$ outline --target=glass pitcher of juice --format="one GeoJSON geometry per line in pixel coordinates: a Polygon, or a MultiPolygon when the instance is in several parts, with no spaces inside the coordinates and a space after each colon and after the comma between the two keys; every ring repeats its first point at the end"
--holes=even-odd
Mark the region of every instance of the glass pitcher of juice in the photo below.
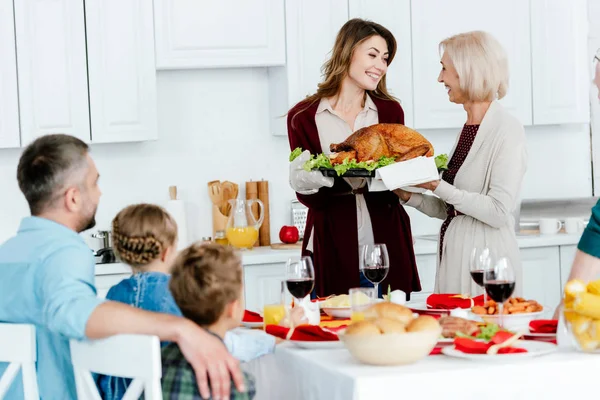
{"type": "Polygon", "coordinates": [[[232,206],[230,214],[228,219],[226,231],[226,237],[230,245],[239,249],[251,249],[257,240],[259,230],[264,218],[264,206],[261,200],[255,199],[246,200],[242,199],[233,199],[228,201],[232,206]],[[254,211],[253,208],[255,204],[259,206],[254,211]]]}

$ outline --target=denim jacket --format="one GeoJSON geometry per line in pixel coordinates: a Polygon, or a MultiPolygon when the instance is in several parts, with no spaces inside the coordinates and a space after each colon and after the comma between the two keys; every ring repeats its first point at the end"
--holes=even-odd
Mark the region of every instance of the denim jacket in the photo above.
{"type": "MultiPolygon", "coordinates": [[[[170,276],[159,272],[144,272],[134,274],[129,278],[123,280],[108,291],[106,299],[125,303],[145,310],[181,316],[181,312],[168,288],[170,276]]],[[[275,347],[275,338],[262,332],[250,332],[233,330],[226,333],[224,342],[230,353],[236,358],[244,362],[273,352],[275,347]]],[[[104,400],[121,400],[131,380],[127,379],[100,375],[96,378],[98,387],[104,400]]],[[[164,348],[169,342],[162,342],[160,347],[164,348]]]]}

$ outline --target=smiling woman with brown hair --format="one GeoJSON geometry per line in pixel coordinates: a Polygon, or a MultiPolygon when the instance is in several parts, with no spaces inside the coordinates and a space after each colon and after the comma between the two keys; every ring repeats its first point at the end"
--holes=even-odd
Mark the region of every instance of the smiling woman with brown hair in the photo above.
{"type": "Polygon", "coordinates": [[[389,274],[380,286],[403,290],[407,293],[421,290],[414,254],[409,218],[395,195],[391,191],[369,192],[364,178],[326,178],[318,171],[309,172],[302,170],[302,164],[313,154],[330,153],[330,144],[342,142],[358,129],[379,123],[404,124],[404,113],[399,103],[388,93],[386,85],[386,72],[396,53],[396,41],[390,31],[377,23],[353,18],[343,26],[338,34],[330,58],[324,65],[324,80],[318,87],[317,92],[292,108],[288,114],[288,136],[292,149],[301,148],[305,152],[290,165],[290,183],[300,201],[309,208],[303,245],[303,254],[312,256],[315,267],[316,295],[345,294],[352,287],[372,285],[359,274],[359,250],[364,244],[386,243],[390,260],[389,274]]]}

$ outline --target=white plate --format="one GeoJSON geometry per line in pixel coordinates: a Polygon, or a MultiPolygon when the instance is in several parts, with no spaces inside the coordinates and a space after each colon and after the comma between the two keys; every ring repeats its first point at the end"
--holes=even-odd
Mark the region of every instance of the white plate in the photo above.
{"type": "Polygon", "coordinates": [[[352,312],[350,307],[322,307],[321,309],[328,315],[334,318],[343,318],[341,319],[351,318],[351,314],[352,312]]]}
{"type": "Polygon", "coordinates": [[[423,311],[436,314],[448,314],[453,310],[445,309],[436,309],[428,308],[426,303],[406,303],[405,306],[415,311],[423,311]]]}
{"type": "Polygon", "coordinates": [[[305,349],[323,349],[342,348],[344,347],[343,342],[339,340],[337,341],[304,341],[290,340],[288,341],[298,347],[305,349]]]}
{"type": "Polygon", "coordinates": [[[245,327],[250,328],[262,328],[263,326],[263,322],[248,322],[242,321],[242,325],[245,327]]]}
{"type": "Polygon", "coordinates": [[[557,347],[555,344],[547,342],[537,341],[526,341],[520,340],[512,346],[526,349],[527,353],[498,354],[494,355],[480,354],[469,354],[456,350],[454,346],[443,347],[441,351],[444,354],[448,356],[487,362],[502,362],[534,357],[548,354],[556,351],[557,347]]]}
{"type": "MultiPolygon", "coordinates": [[[[521,330],[525,331],[529,331],[529,323],[533,320],[541,319],[546,312],[547,312],[545,307],[544,310],[537,312],[517,314],[504,314],[502,324],[505,329],[513,331],[521,330]]],[[[469,311],[471,319],[483,320],[485,322],[499,324],[499,314],[489,315],[481,315],[470,312],[469,311]]]]}

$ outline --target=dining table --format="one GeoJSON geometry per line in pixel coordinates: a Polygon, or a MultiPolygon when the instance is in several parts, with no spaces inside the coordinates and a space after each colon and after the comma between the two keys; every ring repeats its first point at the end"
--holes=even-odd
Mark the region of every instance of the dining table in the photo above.
{"type": "Polygon", "coordinates": [[[463,400],[562,399],[592,398],[598,389],[600,355],[578,352],[568,348],[560,348],[549,354],[527,358],[504,357],[489,361],[455,358],[442,354],[430,355],[413,364],[397,366],[375,366],[363,364],[357,360],[340,344],[337,348],[317,349],[301,348],[291,342],[278,345],[274,353],[260,358],[243,365],[243,369],[255,376],[257,391],[256,400],[355,400],[378,399],[452,399],[463,400]]]}

